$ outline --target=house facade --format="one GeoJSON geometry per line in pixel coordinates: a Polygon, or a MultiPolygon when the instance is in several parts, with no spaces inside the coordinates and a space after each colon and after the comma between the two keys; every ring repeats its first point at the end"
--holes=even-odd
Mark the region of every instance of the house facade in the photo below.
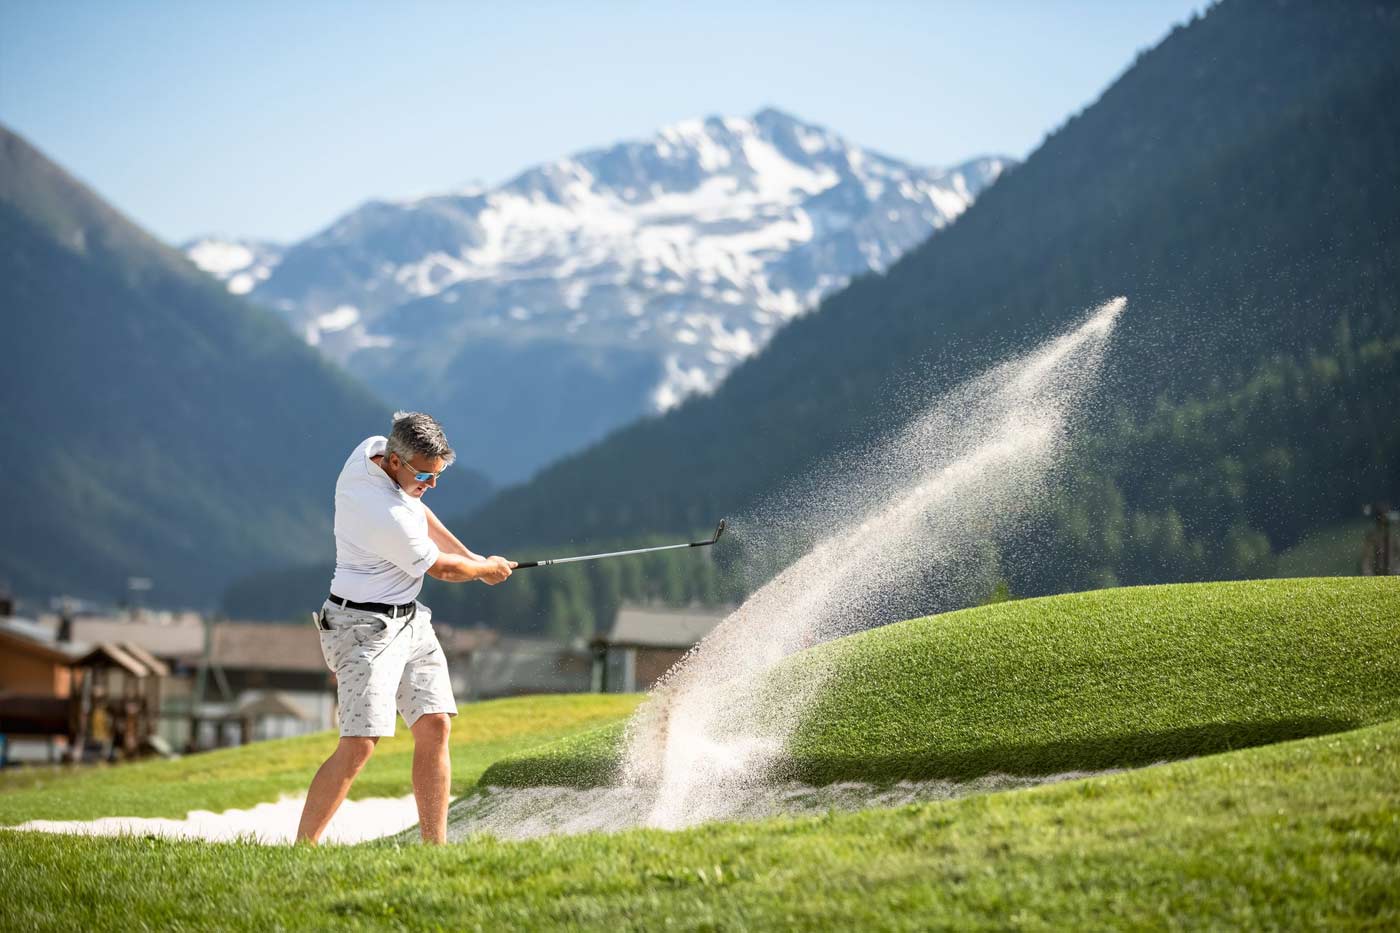
{"type": "Polygon", "coordinates": [[[592,689],[596,692],[633,692],[650,690],[663,675],[708,634],[733,610],[727,607],[717,608],[694,607],[681,609],[623,604],[608,634],[592,641],[592,689]]]}

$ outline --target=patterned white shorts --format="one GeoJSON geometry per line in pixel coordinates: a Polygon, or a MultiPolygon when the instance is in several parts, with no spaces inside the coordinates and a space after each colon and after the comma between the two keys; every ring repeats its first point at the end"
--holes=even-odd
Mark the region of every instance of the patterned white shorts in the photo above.
{"type": "Polygon", "coordinates": [[[421,716],[432,713],[457,714],[444,652],[431,625],[431,610],[419,602],[411,620],[395,619],[380,613],[341,607],[327,600],[316,617],[323,657],[337,680],[340,736],[394,736],[397,712],[411,729],[421,716]]]}

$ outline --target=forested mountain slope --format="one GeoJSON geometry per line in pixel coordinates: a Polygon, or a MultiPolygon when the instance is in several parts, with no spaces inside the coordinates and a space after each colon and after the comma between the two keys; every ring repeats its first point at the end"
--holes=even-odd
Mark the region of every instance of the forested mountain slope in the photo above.
{"type": "MultiPolygon", "coordinates": [[[[129,575],[153,578],[152,603],[211,607],[230,580],[252,571],[331,555],[332,482],[346,454],[366,435],[388,431],[391,413],[384,404],[301,342],[282,321],[232,296],[178,253],[140,230],[17,135],[0,126],[0,313],[6,350],[0,378],[8,466],[0,497],[5,545],[0,551],[0,578],[23,597],[65,594],[107,600],[123,598],[129,575]]],[[[463,469],[463,483],[485,485],[463,469]]]]}

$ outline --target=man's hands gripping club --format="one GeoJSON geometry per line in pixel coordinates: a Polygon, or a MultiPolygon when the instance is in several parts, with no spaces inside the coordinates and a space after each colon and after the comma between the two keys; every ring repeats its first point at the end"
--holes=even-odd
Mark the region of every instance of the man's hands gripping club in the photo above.
{"type": "Polygon", "coordinates": [[[481,571],[479,579],[489,585],[494,585],[500,583],[509,578],[516,563],[499,556],[492,556],[484,559],[485,566],[481,571]]]}

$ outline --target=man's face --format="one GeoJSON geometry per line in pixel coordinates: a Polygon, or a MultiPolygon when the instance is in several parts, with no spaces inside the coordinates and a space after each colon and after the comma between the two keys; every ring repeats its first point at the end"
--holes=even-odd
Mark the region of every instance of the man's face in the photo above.
{"type": "Polygon", "coordinates": [[[409,495],[421,498],[428,488],[436,487],[437,476],[431,476],[425,481],[419,481],[414,474],[425,473],[437,474],[446,468],[446,461],[442,458],[431,458],[419,455],[405,461],[401,460],[397,454],[391,453],[388,458],[393,477],[403,491],[409,495]]]}

